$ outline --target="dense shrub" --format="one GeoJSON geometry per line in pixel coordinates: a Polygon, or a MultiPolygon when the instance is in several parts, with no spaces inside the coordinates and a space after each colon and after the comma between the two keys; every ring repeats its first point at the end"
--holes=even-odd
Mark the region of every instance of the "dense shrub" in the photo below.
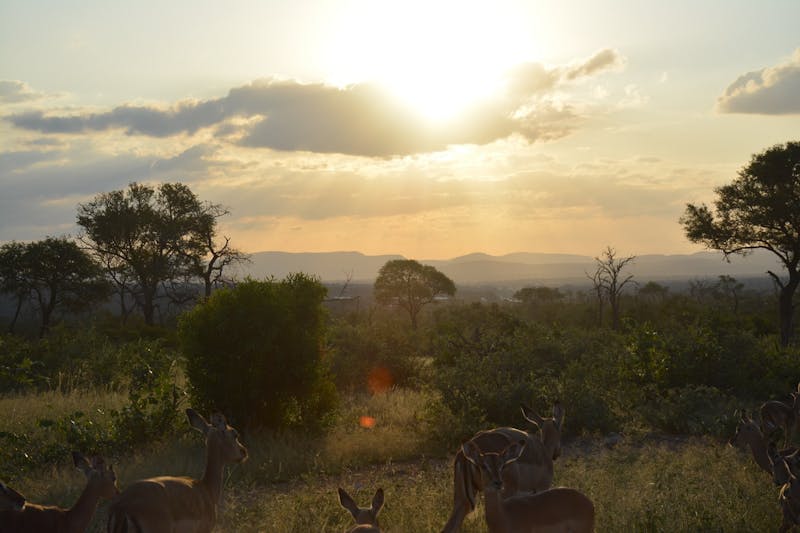
{"type": "Polygon", "coordinates": [[[248,427],[318,426],[324,418],[335,406],[335,388],[323,364],[321,350],[325,324],[325,315],[322,303],[326,290],[318,281],[303,274],[294,274],[281,281],[246,281],[233,288],[219,291],[179,319],[179,338],[186,361],[186,369],[193,405],[203,410],[220,409],[237,425],[248,427]]]}
{"type": "Polygon", "coordinates": [[[396,320],[377,321],[365,320],[339,320],[332,325],[329,336],[329,354],[330,368],[338,389],[342,391],[355,392],[378,392],[394,386],[413,388],[417,385],[423,363],[420,359],[414,334],[406,322],[401,323],[396,320]]]}
{"type": "Polygon", "coordinates": [[[41,339],[30,340],[11,335],[0,336],[0,393],[58,389],[63,392],[101,388],[115,390],[126,390],[142,369],[154,375],[161,375],[173,365],[178,355],[160,339],[135,339],[121,342],[98,332],[93,328],[73,329],[60,325],[51,329],[50,335],[41,339]]]}

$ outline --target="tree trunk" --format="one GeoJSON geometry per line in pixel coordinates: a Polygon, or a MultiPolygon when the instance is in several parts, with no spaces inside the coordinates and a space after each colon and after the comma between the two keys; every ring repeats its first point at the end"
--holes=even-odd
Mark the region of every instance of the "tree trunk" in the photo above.
{"type": "Polygon", "coordinates": [[[155,288],[151,287],[143,287],[143,312],[145,324],[150,326],[154,325],[154,306],[155,288]]]}
{"type": "Polygon", "coordinates": [[[794,307],[793,298],[797,288],[800,283],[800,272],[790,272],[790,277],[788,282],[781,287],[779,297],[779,306],[780,336],[781,346],[786,347],[791,344],[793,336],[793,319],[794,307]]]}
{"type": "Polygon", "coordinates": [[[14,334],[15,326],[18,320],[21,310],[23,303],[23,296],[18,294],[17,298],[17,302],[15,312],[11,322],[8,327],[8,334],[14,334]]]}

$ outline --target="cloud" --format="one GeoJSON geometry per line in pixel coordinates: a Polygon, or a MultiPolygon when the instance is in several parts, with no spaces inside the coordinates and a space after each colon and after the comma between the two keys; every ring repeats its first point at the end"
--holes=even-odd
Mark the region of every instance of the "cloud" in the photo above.
{"type": "Polygon", "coordinates": [[[553,91],[578,80],[620,67],[625,62],[616,50],[606,49],[583,61],[563,67],[549,67],[536,63],[522,65],[508,73],[506,92],[493,100],[478,102],[450,121],[434,124],[393,98],[380,86],[368,83],[356,84],[341,88],[320,84],[305,84],[294,81],[262,80],[231,89],[225,97],[201,101],[184,101],[169,107],[122,105],[108,111],[61,115],[32,111],[10,115],[4,118],[18,128],[50,134],[64,134],[121,129],[128,135],[143,135],[152,137],[189,136],[210,127],[218,140],[253,148],[382,157],[439,151],[456,144],[482,145],[517,134],[531,142],[554,139],[569,134],[575,126],[576,112],[568,105],[555,106],[549,99],[553,91]]]}
{"type": "Polygon", "coordinates": [[[800,49],[797,49],[789,60],[776,66],[744,74],[731,84],[717,102],[717,109],[723,113],[732,113],[778,115],[800,114],[800,49]]]}
{"type": "Polygon", "coordinates": [[[14,80],[0,80],[0,103],[6,103],[10,104],[41,99],[47,96],[43,93],[35,91],[28,85],[22,81],[14,80]]]}
{"type": "Polygon", "coordinates": [[[215,158],[216,148],[208,145],[197,145],[167,158],[133,152],[103,156],[92,149],[0,152],[0,178],[5,192],[0,197],[0,241],[13,239],[22,240],[38,238],[44,235],[75,231],[75,206],[99,192],[123,188],[133,181],[179,181],[190,183],[207,178],[214,169],[225,167],[226,163],[215,158]]]}

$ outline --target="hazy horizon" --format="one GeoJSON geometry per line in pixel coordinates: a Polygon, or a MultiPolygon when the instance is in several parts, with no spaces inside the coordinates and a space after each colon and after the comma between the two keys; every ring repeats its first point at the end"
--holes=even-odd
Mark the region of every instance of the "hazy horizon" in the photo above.
{"type": "Polygon", "coordinates": [[[800,138],[800,40],[796,29],[800,3],[790,0],[756,3],[745,0],[665,3],[624,0],[545,2],[390,2],[359,0],[228,2],[195,1],[115,3],[90,0],[80,3],[8,0],[0,4],[0,170],[0,242],[76,233],[76,206],[101,192],[124,188],[130,182],[183,181],[204,200],[225,205],[231,212],[220,229],[242,251],[328,252],[351,248],[365,254],[441,260],[478,252],[497,255],[528,251],[596,256],[609,244],[623,255],[694,253],[704,248],[688,242],[678,221],[687,203],[712,202],[715,187],[729,183],[752,156],[770,146],[800,138]]]}

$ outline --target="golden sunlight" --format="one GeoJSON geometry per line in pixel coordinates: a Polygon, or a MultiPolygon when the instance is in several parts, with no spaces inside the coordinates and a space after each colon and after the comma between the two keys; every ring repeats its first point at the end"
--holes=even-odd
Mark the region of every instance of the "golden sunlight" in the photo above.
{"type": "Polygon", "coordinates": [[[367,4],[350,11],[342,23],[347,25],[347,31],[342,32],[334,49],[335,81],[349,83],[370,79],[384,86],[397,98],[431,121],[442,121],[455,117],[469,106],[492,96],[501,88],[504,73],[515,64],[534,59],[535,46],[533,35],[523,30],[521,18],[509,8],[472,5],[453,1],[427,2],[415,0],[394,5],[367,4]]]}

